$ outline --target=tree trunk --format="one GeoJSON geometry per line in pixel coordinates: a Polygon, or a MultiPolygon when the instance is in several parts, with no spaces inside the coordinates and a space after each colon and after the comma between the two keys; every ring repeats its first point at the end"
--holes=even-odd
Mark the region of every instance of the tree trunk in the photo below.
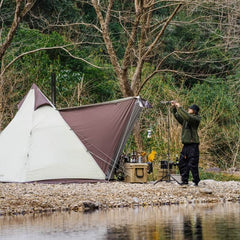
{"type": "Polygon", "coordinates": [[[4,109],[4,101],[3,103],[4,99],[3,84],[3,76],[0,76],[0,133],[2,130],[3,119],[4,109]]]}

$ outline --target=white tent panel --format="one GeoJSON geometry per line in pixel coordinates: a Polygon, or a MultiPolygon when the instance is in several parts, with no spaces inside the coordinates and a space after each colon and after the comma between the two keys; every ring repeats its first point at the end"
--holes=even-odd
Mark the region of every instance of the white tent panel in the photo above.
{"type": "Polygon", "coordinates": [[[25,169],[25,165],[27,160],[27,156],[29,145],[29,138],[31,130],[32,124],[32,120],[34,105],[34,90],[30,90],[21,108],[10,123],[4,130],[0,135],[0,181],[15,181],[19,182],[24,181],[25,169]]]}
{"type": "Polygon", "coordinates": [[[82,143],[79,139],[62,118],[58,111],[49,106],[44,106],[34,111],[33,126],[31,137],[31,143],[29,151],[29,157],[26,176],[26,181],[30,181],[52,179],[70,179],[74,178],[89,179],[105,179],[105,175],[82,143]]]}

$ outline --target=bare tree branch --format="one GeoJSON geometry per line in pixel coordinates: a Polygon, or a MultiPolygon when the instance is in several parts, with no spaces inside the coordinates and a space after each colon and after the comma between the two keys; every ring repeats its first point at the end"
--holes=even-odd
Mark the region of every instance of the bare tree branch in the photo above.
{"type": "Polygon", "coordinates": [[[97,25],[82,22],[81,23],[77,23],[61,24],[49,24],[48,26],[49,28],[60,27],[69,27],[82,25],[88,27],[92,27],[94,28],[101,33],[102,33],[102,30],[96,26],[97,25]]]}
{"type": "Polygon", "coordinates": [[[107,28],[108,28],[110,20],[111,14],[111,10],[113,6],[114,0],[109,0],[109,2],[106,14],[105,20],[105,24],[107,28]]]}
{"type": "Polygon", "coordinates": [[[160,32],[152,43],[149,47],[145,54],[144,53],[143,59],[151,52],[156,44],[162,36],[164,33],[167,27],[173,18],[177,13],[181,7],[182,5],[183,4],[179,4],[175,9],[171,15],[170,15],[168,19],[163,26],[160,32]]]}
{"type": "MultiPolygon", "coordinates": [[[[110,59],[116,74],[119,80],[120,86],[124,96],[127,96],[132,95],[132,91],[131,90],[128,82],[127,79],[123,78],[122,77],[122,70],[120,64],[119,64],[117,56],[114,49],[112,41],[111,41],[109,33],[108,28],[105,24],[109,21],[105,21],[101,12],[101,10],[97,0],[91,0],[92,3],[97,15],[99,22],[101,26],[102,32],[102,36],[104,40],[110,59]]],[[[110,11],[111,4],[109,4],[108,7],[108,11],[110,11]]]]}
{"type": "Polygon", "coordinates": [[[159,63],[156,68],[155,71],[153,71],[150,75],[145,78],[145,79],[141,84],[137,92],[137,94],[138,96],[145,85],[151,78],[157,74],[159,69],[164,61],[169,57],[174,54],[175,54],[175,52],[171,52],[173,53],[170,53],[163,58],[159,63]]]}
{"type": "Polygon", "coordinates": [[[61,46],[49,47],[45,47],[36,49],[26,52],[23,53],[16,57],[9,63],[7,65],[2,71],[0,75],[0,77],[2,77],[9,67],[18,60],[24,56],[35,53],[40,51],[49,50],[60,49],[64,51],[70,56],[75,59],[81,60],[82,61],[88,64],[93,67],[100,69],[104,69],[106,67],[101,67],[91,63],[85,59],[78,57],[74,55],[68,50],[65,48],[73,45],[77,45],[75,44],[69,44],[67,45],[61,46]]]}
{"type": "Polygon", "coordinates": [[[21,12],[21,5],[23,1],[24,0],[16,0],[16,6],[14,16],[11,27],[4,42],[0,47],[0,60],[1,60],[11,43],[17,29],[21,20],[33,6],[35,2],[34,0],[29,0],[25,5],[23,10],[21,12]]]}
{"type": "Polygon", "coordinates": [[[0,5],[0,10],[2,8],[3,2],[5,0],[1,0],[0,5]]]}
{"type": "Polygon", "coordinates": [[[16,5],[14,17],[12,24],[12,25],[4,42],[0,47],[0,60],[1,60],[7,49],[10,45],[14,35],[16,31],[19,24],[21,18],[20,17],[20,9],[22,0],[17,0],[16,3],[16,5]]]}
{"type": "MultiPolygon", "coordinates": [[[[131,88],[134,89],[135,94],[138,93],[139,93],[139,85],[141,80],[140,76],[145,59],[147,58],[152,51],[153,49],[159,41],[162,36],[164,33],[167,27],[173,18],[177,13],[181,7],[182,5],[183,4],[179,4],[172,13],[164,24],[161,30],[154,40],[150,45],[144,54],[141,56],[140,57],[138,61],[137,66],[132,79],[131,88]]],[[[143,42],[142,44],[144,44],[143,42]]]]}

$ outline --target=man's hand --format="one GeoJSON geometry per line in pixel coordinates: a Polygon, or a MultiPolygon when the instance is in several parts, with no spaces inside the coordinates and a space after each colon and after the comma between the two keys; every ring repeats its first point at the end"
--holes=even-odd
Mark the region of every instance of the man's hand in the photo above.
{"type": "Polygon", "coordinates": [[[176,107],[180,107],[180,103],[179,103],[175,101],[171,101],[171,106],[174,107],[175,106],[176,107]]]}
{"type": "Polygon", "coordinates": [[[180,103],[179,103],[175,101],[171,101],[171,106],[174,107],[175,106],[176,107],[180,107],[180,103]]]}
{"type": "Polygon", "coordinates": [[[181,103],[176,102],[175,101],[175,106],[178,107],[182,106],[179,104],[181,103]]]}

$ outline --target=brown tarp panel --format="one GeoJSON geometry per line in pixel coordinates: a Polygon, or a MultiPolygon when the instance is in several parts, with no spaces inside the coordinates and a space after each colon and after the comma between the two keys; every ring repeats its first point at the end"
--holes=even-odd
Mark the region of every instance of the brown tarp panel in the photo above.
{"type": "MultiPolygon", "coordinates": [[[[32,89],[34,89],[35,93],[35,97],[34,110],[35,110],[44,105],[48,105],[53,106],[50,101],[46,98],[39,88],[34,84],[33,84],[31,88],[32,89]]],[[[19,110],[24,101],[27,95],[21,100],[22,101],[18,104],[18,108],[19,110]]]]}
{"type": "Polygon", "coordinates": [[[103,171],[106,175],[111,168],[112,161],[117,152],[119,148],[119,144],[124,134],[126,127],[128,124],[134,107],[137,100],[136,98],[129,98],[131,99],[123,100],[118,102],[92,105],[77,108],[60,110],[60,113],[69,126],[83,143],[87,149],[96,161],[99,166],[103,171]]]}

